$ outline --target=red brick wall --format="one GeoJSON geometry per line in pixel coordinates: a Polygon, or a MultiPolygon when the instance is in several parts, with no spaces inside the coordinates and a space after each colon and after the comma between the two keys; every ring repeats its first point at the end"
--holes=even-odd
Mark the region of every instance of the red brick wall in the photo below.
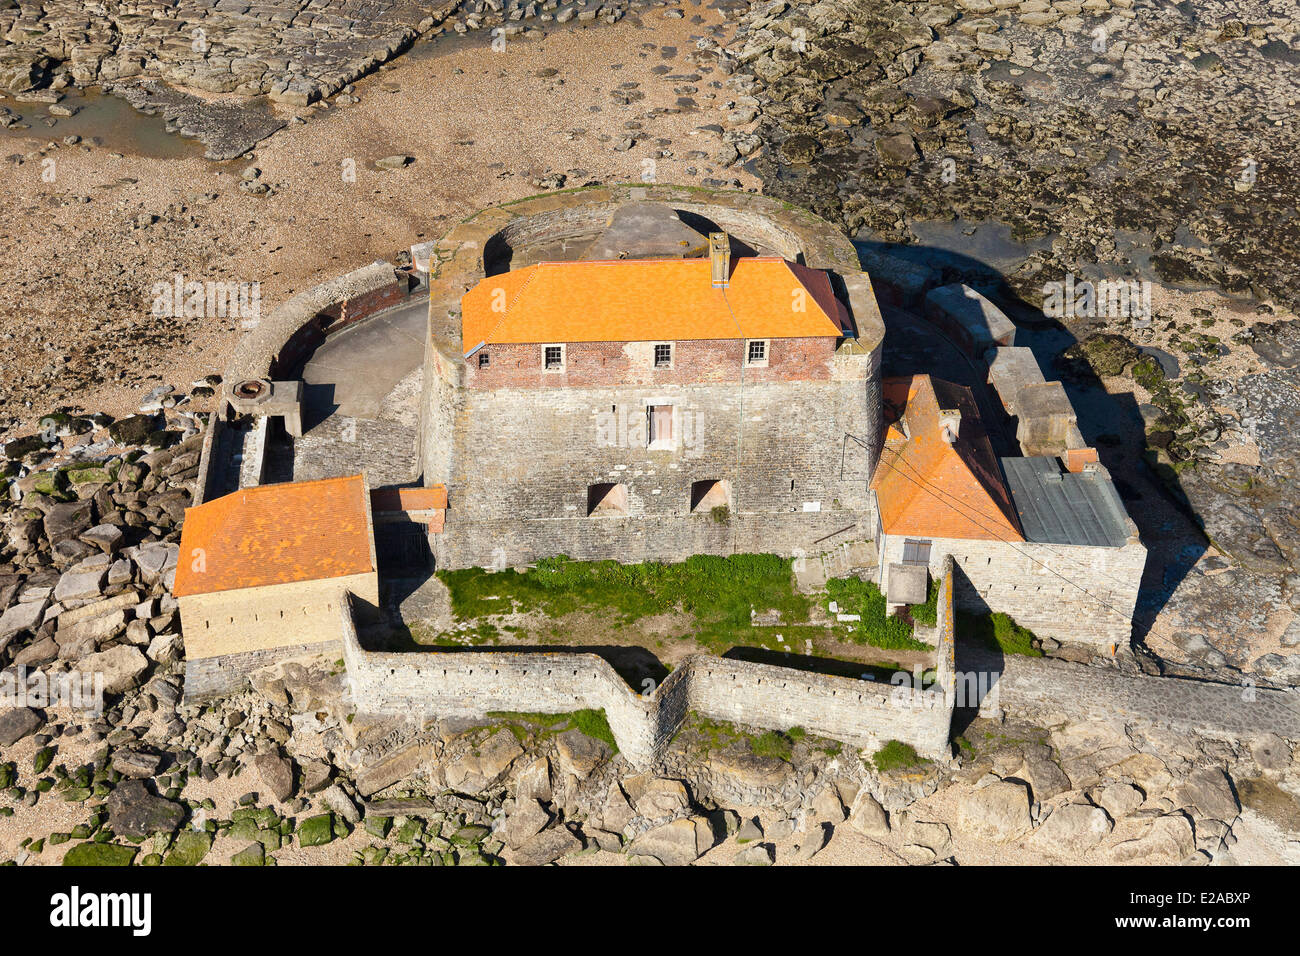
{"type": "Polygon", "coordinates": [[[331,334],[377,312],[400,303],[408,297],[410,288],[410,280],[408,276],[399,276],[393,284],[379,288],[346,301],[346,316],[343,318],[343,302],[336,303],[321,311],[322,325],[327,334],[331,334]]]}
{"type": "Polygon", "coordinates": [[[494,344],[483,347],[490,354],[490,366],[480,370],[478,352],[467,360],[469,388],[530,387],[606,387],[634,385],[678,385],[740,381],[742,370],[747,383],[807,380],[828,381],[837,340],[831,337],[768,339],[768,367],[744,367],[745,340],[704,340],[675,342],[672,369],[654,369],[651,343],[596,342],[567,344],[564,372],[544,372],[542,344],[494,344]]]}

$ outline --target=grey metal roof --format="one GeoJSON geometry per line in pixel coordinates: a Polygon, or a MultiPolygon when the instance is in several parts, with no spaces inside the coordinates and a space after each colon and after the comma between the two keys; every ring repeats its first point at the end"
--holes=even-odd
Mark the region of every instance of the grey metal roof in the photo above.
{"type": "Polygon", "coordinates": [[[1044,456],[1017,458],[1001,458],[1001,462],[1026,539],[1031,542],[1117,547],[1123,546],[1127,539],[1127,514],[1112,481],[1104,475],[1064,472],[1056,458],[1044,456]]]}

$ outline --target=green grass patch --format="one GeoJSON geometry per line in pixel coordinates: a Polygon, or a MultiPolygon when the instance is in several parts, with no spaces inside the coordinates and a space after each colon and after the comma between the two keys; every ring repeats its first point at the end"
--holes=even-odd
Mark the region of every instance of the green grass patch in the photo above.
{"type": "Polygon", "coordinates": [[[842,613],[855,613],[860,615],[861,621],[847,623],[849,637],[856,643],[865,644],[884,649],[901,650],[931,650],[931,646],[914,638],[912,623],[904,617],[886,615],[887,602],[884,595],[874,583],[854,577],[828,579],[826,592],[838,605],[842,613]]]}
{"type": "Polygon", "coordinates": [[[930,583],[926,603],[909,606],[909,613],[915,623],[930,627],[937,626],[937,604],[941,582],[937,579],[933,579],[930,583]]]}
{"type": "Polygon", "coordinates": [[[917,767],[926,762],[924,758],[920,757],[912,746],[896,740],[890,740],[878,751],[873,755],[871,759],[878,772],[884,773],[892,771],[917,767]]]}
{"type": "Polygon", "coordinates": [[[759,757],[774,758],[789,762],[793,753],[793,741],[788,735],[775,731],[768,731],[750,739],[750,745],[752,752],[759,757]]]}
{"type": "Polygon", "coordinates": [[[745,554],[723,557],[698,555],[676,565],[653,562],[627,565],[613,561],[579,562],[561,556],[540,561],[535,569],[520,573],[512,569],[491,573],[479,568],[437,572],[449,590],[453,613],[463,621],[533,609],[555,619],[576,611],[607,610],[619,615],[617,623],[630,624],[646,616],[675,611],[687,612],[696,619],[691,636],[705,648],[723,650],[752,641],[751,611],[778,610],[784,623],[808,622],[810,600],[794,589],[790,561],[770,554],[745,554]]]}
{"type": "Polygon", "coordinates": [[[1032,631],[1019,625],[1009,616],[1002,612],[995,612],[989,615],[973,615],[959,611],[958,616],[959,634],[969,635],[989,648],[1008,654],[1035,657],[1043,656],[1042,652],[1034,646],[1035,636],[1032,631]]]}
{"type": "Polygon", "coordinates": [[[505,711],[491,711],[487,716],[504,724],[522,744],[530,736],[540,739],[545,739],[571,729],[576,729],[590,737],[600,740],[609,745],[613,753],[617,753],[619,749],[603,709],[585,709],[573,712],[553,714],[505,711]]]}

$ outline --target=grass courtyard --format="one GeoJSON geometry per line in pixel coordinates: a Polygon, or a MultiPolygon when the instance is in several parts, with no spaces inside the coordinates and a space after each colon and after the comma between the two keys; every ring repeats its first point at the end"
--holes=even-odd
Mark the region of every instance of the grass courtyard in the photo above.
{"type": "Polygon", "coordinates": [[[743,554],[724,557],[696,556],[675,565],[653,562],[625,565],[612,561],[582,562],[560,557],[544,560],[531,569],[493,572],[478,568],[438,572],[436,584],[445,594],[441,624],[416,620],[407,625],[414,643],[455,648],[530,646],[598,650],[637,687],[642,679],[662,680],[683,656],[703,652],[851,677],[887,680],[896,670],[933,666],[933,647],[916,637],[912,621],[933,623],[936,588],[929,601],[901,617],[886,617],[884,598],[873,584],[856,579],[833,580],[825,591],[800,593],[790,560],[767,554],[743,554]],[[831,609],[859,616],[859,620],[841,621],[831,609]]]}

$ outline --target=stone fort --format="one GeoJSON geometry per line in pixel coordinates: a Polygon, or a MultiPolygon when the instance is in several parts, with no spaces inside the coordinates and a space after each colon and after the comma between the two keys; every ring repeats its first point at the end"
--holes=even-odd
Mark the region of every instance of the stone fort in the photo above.
{"type": "Polygon", "coordinates": [[[952,706],[897,711],[867,682],[703,656],[642,699],[596,655],[531,652],[380,654],[362,648],[350,609],[373,602],[393,552],[424,549],[437,568],[520,567],[560,553],[582,560],[678,561],[695,554],[774,553],[793,558],[803,583],[842,572],[871,576],[894,607],[923,602],[931,581],[942,582],[945,605],[938,670],[952,684],[953,610],[1005,611],[1040,635],[1112,652],[1128,642],[1146,552],[1103,464],[1085,440],[1061,383],[1045,380],[1030,349],[1015,345],[1015,325],[978,291],[865,256],[827,223],[801,210],[752,193],[629,184],[545,195],[484,210],[413,252],[406,268],[377,263],[293,297],[245,337],[228,370],[225,409],[210,428],[181,554],[236,549],[229,527],[253,527],[266,559],[232,574],[182,575],[188,695],[234,690],[250,670],[307,650],[341,654],[364,713],[410,714],[434,705],[449,713],[601,705],[630,753],[647,760],[689,708],[778,729],[799,725],[857,742],[894,738],[939,753],[952,706]],[[393,426],[388,439],[340,413],[345,406],[381,420],[400,388],[360,406],[346,397],[323,417],[309,409],[315,356],[427,294],[417,334],[380,347],[379,363],[409,361],[418,386],[407,430],[393,426]],[[885,343],[923,325],[965,363],[886,374],[885,343]],[[407,474],[390,465],[408,453],[407,474]]]}

